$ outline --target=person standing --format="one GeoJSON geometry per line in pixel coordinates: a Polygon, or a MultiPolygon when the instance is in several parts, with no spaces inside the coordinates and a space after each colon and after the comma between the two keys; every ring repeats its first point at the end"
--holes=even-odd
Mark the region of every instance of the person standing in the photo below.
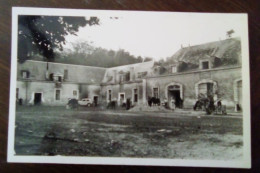
{"type": "Polygon", "coordinates": [[[173,96],[170,102],[170,108],[171,110],[175,110],[176,106],[176,102],[174,97],[173,96]]]}

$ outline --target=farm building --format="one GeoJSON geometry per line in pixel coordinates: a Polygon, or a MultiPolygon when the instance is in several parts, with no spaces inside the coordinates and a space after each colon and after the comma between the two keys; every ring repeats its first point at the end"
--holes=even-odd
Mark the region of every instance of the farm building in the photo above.
{"type": "Polygon", "coordinates": [[[22,100],[23,104],[34,105],[40,104],[45,105],[65,105],[70,98],[82,99],[83,98],[91,98],[96,104],[107,103],[113,100],[117,101],[118,105],[122,105],[129,98],[133,105],[142,104],[147,104],[148,97],[155,97],[166,102],[175,97],[177,107],[192,108],[198,98],[204,95],[212,95],[215,100],[222,100],[223,104],[230,108],[242,108],[242,103],[241,44],[239,38],[231,38],[225,40],[212,42],[199,45],[185,47],[176,52],[173,56],[168,59],[167,63],[157,63],[152,61],[109,68],[105,68],[66,64],[28,60],[22,64],[18,64],[17,73],[17,85],[16,94],[17,100],[22,100]]]}

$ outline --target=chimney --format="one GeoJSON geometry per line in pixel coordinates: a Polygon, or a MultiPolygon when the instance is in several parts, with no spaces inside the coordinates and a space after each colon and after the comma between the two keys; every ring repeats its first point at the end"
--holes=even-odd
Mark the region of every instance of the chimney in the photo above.
{"type": "Polygon", "coordinates": [[[130,81],[134,81],[135,80],[134,67],[130,67],[130,81]]]}

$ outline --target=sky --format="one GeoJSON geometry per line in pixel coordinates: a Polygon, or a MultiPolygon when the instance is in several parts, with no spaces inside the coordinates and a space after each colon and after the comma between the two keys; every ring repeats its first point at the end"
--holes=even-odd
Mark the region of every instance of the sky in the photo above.
{"type": "MultiPolygon", "coordinates": [[[[244,26],[242,26],[241,15],[237,14],[222,14],[214,13],[210,14],[206,13],[174,13],[146,12],[142,13],[138,12],[122,13],[119,11],[110,15],[106,13],[101,15],[97,14],[96,16],[100,19],[100,25],[92,26],[87,26],[79,29],[78,36],[74,36],[70,35],[66,37],[67,41],[71,43],[79,41],[86,41],[91,42],[93,46],[95,46],[114,50],[123,49],[131,54],[135,56],[151,57],[157,60],[171,56],[183,46],[184,47],[196,45],[213,41],[223,40],[226,39],[226,32],[232,29],[236,32],[231,37],[240,37],[243,33],[244,26]]],[[[67,48],[69,48],[71,44],[67,44],[67,48]]]]}

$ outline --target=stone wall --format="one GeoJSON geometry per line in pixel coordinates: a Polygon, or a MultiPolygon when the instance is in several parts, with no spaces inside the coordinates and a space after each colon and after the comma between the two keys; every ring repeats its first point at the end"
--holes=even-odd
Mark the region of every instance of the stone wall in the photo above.
{"type": "Polygon", "coordinates": [[[167,97],[166,92],[168,84],[178,84],[182,86],[183,94],[184,107],[189,108],[193,106],[197,99],[196,92],[196,83],[204,81],[212,81],[216,84],[217,88],[215,88],[216,99],[222,98],[222,103],[230,107],[234,107],[235,102],[234,101],[234,86],[233,82],[241,77],[241,68],[229,68],[227,69],[222,69],[206,70],[194,72],[178,73],[166,76],[147,78],[147,96],[153,96],[153,88],[158,87],[159,89],[159,96],[161,100],[165,99],[167,97]]]}
{"type": "Polygon", "coordinates": [[[178,85],[180,88],[181,99],[183,99],[183,104],[184,108],[192,108],[198,97],[198,87],[200,83],[210,82],[214,83],[214,89],[215,99],[221,99],[223,104],[227,105],[227,107],[234,107],[237,101],[235,92],[237,91],[235,82],[241,79],[241,67],[234,67],[232,68],[203,70],[194,72],[189,72],[177,73],[169,75],[153,77],[148,77],[142,81],[130,82],[119,84],[104,85],[91,84],[93,85],[85,84],[62,83],[60,88],[56,88],[55,83],[46,81],[45,82],[39,81],[17,81],[17,88],[19,88],[19,98],[22,98],[26,104],[34,104],[34,93],[42,93],[42,105],[64,105],[68,102],[68,98],[76,98],[73,95],[73,90],[77,91],[76,99],[89,98],[93,99],[94,96],[98,96],[99,103],[103,102],[107,104],[108,100],[107,94],[108,90],[112,90],[112,100],[119,100],[119,93],[125,93],[125,100],[129,98],[133,101],[134,95],[133,89],[138,89],[138,100],[137,104],[142,104],[146,102],[148,97],[153,97],[153,88],[159,88],[159,98],[163,100],[167,98],[168,86],[173,85],[178,85]],[[55,100],[55,90],[61,89],[61,96],[60,100],[55,100]]]}
{"type": "MultiPolygon", "coordinates": [[[[19,98],[23,99],[23,104],[28,105],[34,105],[34,97],[35,93],[40,93],[42,94],[41,105],[49,105],[54,106],[65,105],[68,103],[68,99],[71,98],[81,99],[80,86],[79,84],[67,83],[62,83],[60,87],[56,87],[54,82],[46,82],[26,81],[17,81],[17,88],[19,88],[19,92],[18,97],[19,98]],[[56,100],[56,90],[60,90],[60,100],[56,100]],[[73,91],[76,91],[76,95],[73,95],[73,91]]],[[[81,85],[82,89],[87,88],[87,92],[91,99],[95,95],[99,95],[100,90],[100,86],[81,85]]]]}
{"type": "Polygon", "coordinates": [[[129,83],[121,84],[105,85],[101,86],[101,96],[105,102],[108,102],[107,94],[108,90],[111,90],[112,92],[112,100],[117,100],[118,102],[119,97],[119,93],[124,93],[125,95],[125,100],[129,98],[133,101],[133,89],[137,89],[138,91],[138,104],[142,102],[142,93],[143,95],[142,83],[140,82],[136,83],[129,83]]]}
{"type": "Polygon", "coordinates": [[[89,98],[93,100],[94,96],[98,96],[98,100],[100,101],[101,100],[100,93],[101,88],[100,85],[88,85],[80,84],[79,89],[80,87],[80,98],[78,99],[89,98]]]}

